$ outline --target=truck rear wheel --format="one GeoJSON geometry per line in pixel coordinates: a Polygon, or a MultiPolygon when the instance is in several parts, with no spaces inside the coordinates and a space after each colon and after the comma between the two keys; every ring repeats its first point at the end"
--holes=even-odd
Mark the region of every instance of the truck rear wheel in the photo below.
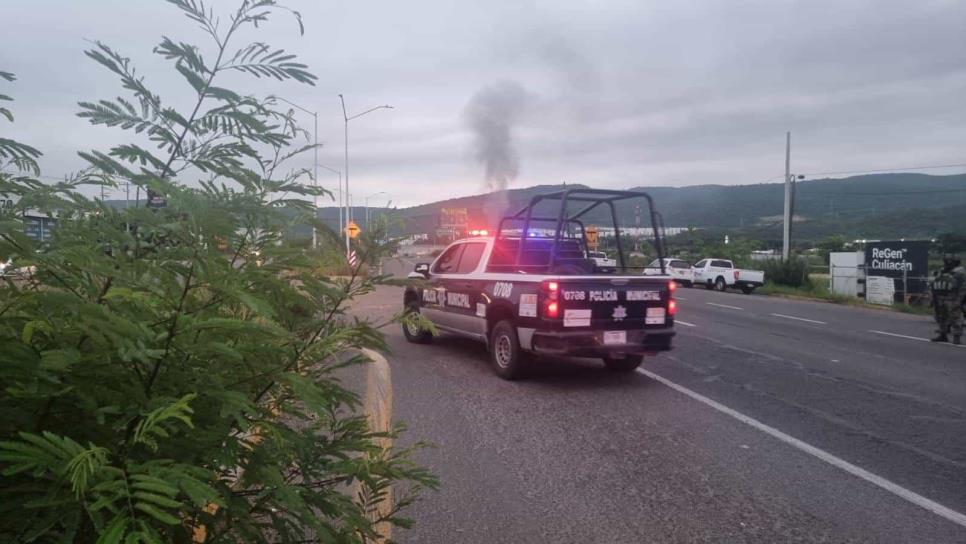
{"type": "Polygon", "coordinates": [[[719,276],[715,281],[714,285],[715,289],[722,292],[726,290],[727,289],[727,285],[724,279],[724,278],[719,276]]]}
{"type": "Polygon", "coordinates": [[[410,314],[419,314],[419,310],[417,306],[413,305],[408,305],[406,311],[406,315],[402,323],[402,327],[405,338],[411,343],[426,344],[430,342],[432,338],[432,332],[423,329],[415,319],[409,319],[410,314]]]}
{"type": "Polygon", "coordinates": [[[602,358],[604,363],[608,370],[615,372],[631,372],[637,369],[643,361],[643,355],[637,354],[625,354],[623,358],[616,358],[608,355],[602,358]]]}
{"type": "Polygon", "coordinates": [[[522,377],[526,369],[526,356],[520,346],[516,328],[510,321],[504,320],[495,324],[491,330],[489,347],[491,358],[495,373],[503,379],[514,380],[522,377]]]}

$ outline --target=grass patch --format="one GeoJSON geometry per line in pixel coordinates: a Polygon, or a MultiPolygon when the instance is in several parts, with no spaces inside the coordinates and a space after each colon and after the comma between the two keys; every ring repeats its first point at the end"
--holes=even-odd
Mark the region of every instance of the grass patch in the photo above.
{"type": "Polygon", "coordinates": [[[933,310],[931,306],[921,305],[913,305],[900,303],[892,306],[893,309],[899,312],[904,313],[918,315],[933,315],[933,310]]]}
{"type": "Polygon", "coordinates": [[[919,315],[932,315],[931,307],[922,305],[896,304],[889,306],[866,303],[862,298],[831,292],[825,284],[810,283],[801,287],[793,287],[768,283],[762,287],[758,288],[756,292],[767,295],[789,298],[797,298],[878,309],[889,309],[903,313],[919,315]]]}
{"type": "Polygon", "coordinates": [[[842,304],[852,304],[865,305],[864,301],[857,297],[835,293],[830,291],[824,284],[810,283],[800,287],[793,287],[771,283],[768,283],[756,291],[763,294],[775,296],[797,297],[821,300],[842,304]]]}

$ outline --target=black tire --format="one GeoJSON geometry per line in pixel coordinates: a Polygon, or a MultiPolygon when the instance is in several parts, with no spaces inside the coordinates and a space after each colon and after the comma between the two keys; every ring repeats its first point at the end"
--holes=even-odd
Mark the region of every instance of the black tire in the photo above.
{"type": "MultiPolygon", "coordinates": [[[[408,342],[419,344],[426,344],[431,342],[432,338],[432,334],[430,331],[424,330],[416,323],[404,320],[402,324],[403,333],[408,342]]],[[[418,307],[414,305],[409,305],[406,310],[406,314],[419,313],[418,307]]]]}
{"type": "Polygon", "coordinates": [[[625,373],[634,371],[639,367],[643,360],[643,355],[639,354],[625,354],[623,358],[616,358],[609,356],[604,356],[602,360],[609,371],[625,373]]]}
{"type": "Polygon", "coordinates": [[[755,290],[755,286],[747,285],[742,285],[741,287],[741,291],[746,295],[750,294],[755,290]]]}
{"type": "Polygon", "coordinates": [[[727,290],[727,285],[723,277],[718,276],[714,283],[714,288],[718,291],[723,292],[727,290]]]}
{"type": "Polygon", "coordinates": [[[521,378],[525,373],[528,361],[520,346],[516,328],[510,321],[504,320],[497,323],[493,326],[490,335],[489,349],[491,361],[495,373],[500,377],[507,380],[515,380],[521,378]]]}
{"type": "Polygon", "coordinates": [[[687,288],[691,288],[694,286],[693,281],[685,281],[681,283],[683,284],[682,285],[687,288]]]}

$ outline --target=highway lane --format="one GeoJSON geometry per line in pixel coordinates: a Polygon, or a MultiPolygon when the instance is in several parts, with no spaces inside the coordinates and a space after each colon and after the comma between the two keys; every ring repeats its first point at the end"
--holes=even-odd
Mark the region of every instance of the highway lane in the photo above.
{"type": "MultiPolygon", "coordinates": [[[[613,376],[593,360],[538,361],[530,381],[506,383],[491,375],[482,346],[446,335],[430,346],[407,345],[397,330],[390,331],[397,417],[410,425],[408,440],[427,439],[440,445],[420,455],[443,479],[443,491],[429,497],[416,508],[417,528],[395,535],[404,542],[504,542],[779,541],[966,542],[965,529],[641,375],[613,376]]],[[[682,289],[679,317],[693,326],[680,326],[675,351],[646,361],[646,369],[958,512],[966,512],[966,398],[966,350],[868,332],[874,330],[925,338],[932,330],[928,319],[916,316],[767,297],[682,289]]],[[[397,309],[401,291],[386,288],[365,300],[361,311],[380,316],[397,309]]]]}
{"type": "Polygon", "coordinates": [[[925,337],[931,332],[931,321],[923,317],[817,303],[703,291],[680,290],[680,318],[696,326],[680,328],[674,353],[648,361],[647,367],[668,378],[951,507],[966,512],[966,350],[899,337],[874,334],[871,330],[890,330],[913,337],[925,337]],[[828,325],[775,317],[776,313],[819,321],[828,325]],[[707,302],[744,308],[740,310],[711,305],[707,302]]]}

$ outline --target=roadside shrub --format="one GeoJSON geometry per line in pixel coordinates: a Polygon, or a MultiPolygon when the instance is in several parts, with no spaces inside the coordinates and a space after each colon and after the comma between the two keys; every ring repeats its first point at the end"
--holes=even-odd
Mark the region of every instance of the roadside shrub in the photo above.
{"type": "Polygon", "coordinates": [[[804,259],[793,257],[784,261],[777,259],[768,260],[760,262],[760,266],[764,270],[766,281],[774,284],[792,287],[805,287],[810,285],[808,274],[808,263],[804,259]]]}
{"type": "MultiPolygon", "coordinates": [[[[346,314],[353,298],[371,291],[379,278],[359,278],[356,268],[337,281],[321,274],[318,254],[283,242],[284,233],[309,219],[313,189],[304,170],[288,168],[287,161],[310,147],[289,148],[301,133],[289,112],[277,111],[273,100],[249,97],[216,85],[227,71],[311,84],[316,78],[290,56],[257,41],[237,48],[233,41],[280,8],[273,0],[247,0],[219,25],[212,12],[193,0],[170,0],[211,38],[215,49],[203,56],[200,48],[165,38],[154,51],[170,60],[196,97],[191,109],[179,113],[149,89],[126,58],[99,42],[86,55],[120,78],[129,97],[81,103],[81,116],[93,123],[133,131],[142,136],[104,151],[81,152],[92,168],[61,183],[47,186],[32,178],[35,155],[3,140],[5,150],[21,150],[12,174],[0,174],[0,194],[20,197],[16,206],[0,211],[0,255],[12,256],[17,266],[34,267],[28,277],[0,285],[0,542],[233,542],[373,542],[386,524],[407,525],[400,512],[435,478],[411,461],[411,450],[383,449],[383,440],[399,432],[375,433],[357,411],[359,399],[336,380],[338,370],[364,361],[359,348],[384,348],[382,335],[369,323],[346,314]],[[115,184],[130,181],[157,206],[116,209],[82,196],[84,184],[115,184]],[[23,234],[22,212],[29,209],[59,213],[53,239],[42,245],[23,234]],[[389,486],[400,483],[406,488],[393,499],[389,486]]],[[[363,262],[374,262],[385,248],[373,243],[358,249],[363,262]]]]}

